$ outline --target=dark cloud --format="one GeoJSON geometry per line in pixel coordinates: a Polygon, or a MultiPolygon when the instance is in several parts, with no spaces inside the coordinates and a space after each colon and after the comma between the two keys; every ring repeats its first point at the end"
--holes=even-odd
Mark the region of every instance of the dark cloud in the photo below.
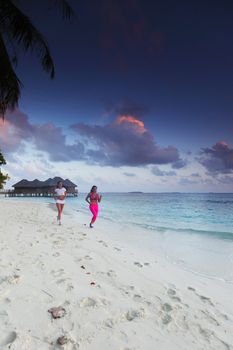
{"type": "Polygon", "coordinates": [[[73,160],[80,160],[84,158],[84,147],[82,143],[78,141],[71,145],[67,144],[66,137],[63,133],[61,128],[55,126],[51,123],[48,123],[41,126],[37,126],[33,134],[33,139],[35,144],[38,149],[44,151],[48,153],[52,161],[60,161],[67,162],[73,160]]]}
{"type": "Polygon", "coordinates": [[[200,156],[198,157],[198,161],[207,169],[210,174],[231,173],[233,170],[233,148],[230,147],[227,143],[223,141],[219,141],[214,145],[210,148],[203,148],[200,153],[200,156]]]}
{"type": "Polygon", "coordinates": [[[156,143],[153,135],[145,127],[143,122],[132,116],[126,115],[120,115],[111,123],[104,126],[93,125],[93,126],[82,123],[78,123],[71,126],[72,129],[89,141],[89,149],[86,150],[86,154],[91,162],[107,165],[116,166],[121,166],[125,165],[130,166],[140,166],[152,164],[175,164],[183,162],[180,158],[178,150],[175,146],[168,146],[165,148],[160,148],[156,143]]]}
{"type": "Polygon", "coordinates": [[[57,127],[52,123],[48,123],[41,125],[31,124],[27,115],[18,110],[13,113],[8,114],[4,122],[1,121],[0,130],[0,147],[5,154],[9,154],[18,151],[23,151],[25,142],[31,142],[38,150],[47,152],[51,161],[67,161],[83,159],[84,153],[84,148],[83,144],[77,141],[71,145],[67,144],[66,137],[63,133],[61,128],[57,127]]]}
{"type": "MultiPolygon", "coordinates": [[[[181,167],[184,162],[180,157],[178,150],[175,146],[168,146],[164,148],[159,147],[156,142],[152,133],[147,129],[142,121],[130,115],[119,115],[113,122],[103,126],[96,125],[92,126],[83,123],[79,123],[71,126],[72,130],[80,135],[72,144],[69,144],[62,128],[56,126],[52,123],[48,123],[40,125],[31,123],[27,115],[19,111],[15,111],[14,113],[8,114],[5,121],[0,128],[0,147],[5,154],[14,154],[19,150],[23,152],[25,144],[29,143],[38,151],[43,151],[47,153],[51,161],[61,161],[66,162],[74,160],[84,160],[89,164],[95,164],[115,166],[145,166],[151,164],[170,164],[174,167],[181,167]]],[[[175,172],[168,172],[168,176],[172,176],[175,172]]]]}
{"type": "Polygon", "coordinates": [[[233,177],[229,175],[224,175],[226,176],[221,176],[221,177],[217,179],[221,184],[229,185],[233,185],[233,177]]]}
{"type": "Polygon", "coordinates": [[[174,171],[164,171],[160,170],[157,166],[153,166],[151,169],[151,172],[156,176],[175,176],[176,174],[176,172],[174,171]]]}
{"type": "Polygon", "coordinates": [[[180,169],[184,167],[188,164],[188,161],[186,159],[182,159],[180,158],[172,164],[172,168],[176,169],[180,169]]]}

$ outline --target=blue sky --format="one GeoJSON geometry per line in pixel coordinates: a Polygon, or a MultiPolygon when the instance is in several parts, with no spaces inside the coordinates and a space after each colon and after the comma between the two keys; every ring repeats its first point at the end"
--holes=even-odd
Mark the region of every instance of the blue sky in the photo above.
{"type": "Polygon", "coordinates": [[[70,178],[79,184],[80,190],[87,191],[93,183],[98,184],[103,191],[129,191],[133,190],[150,191],[232,191],[233,149],[233,104],[232,100],[233,80],[233,47],[232,43],[233,29],[232,23],[233,5],[227,1],[179,1],[105,0],[81,3],[73,0],[72,4],[77,15],[68,23],[61,20],[58,13],[40,5],[36,8],[22,1],[21,6],[41,31],[49,43],[56,67],[56,78],[53,82],[41,71],[36,58],[21,53],[17,73],[24,86],[18,111],[8,115],[0,130],[0,146],[8,161],[6,168],[11,177],[9,185],[22,178],[45,178],[58,175],[70,178]],[[10,142],[6,139],[7,135],[15,140],[10,142]]]}

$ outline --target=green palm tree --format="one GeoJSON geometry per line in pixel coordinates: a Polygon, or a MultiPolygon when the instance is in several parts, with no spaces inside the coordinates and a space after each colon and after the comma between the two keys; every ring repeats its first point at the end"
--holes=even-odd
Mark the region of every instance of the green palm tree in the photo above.
{"type": "MultiPolygon", "coordinates": [[[[0,0],[0,116],[3,117],[6,110],[16,108],[18,104],[21,92],[22,84],[16,74],[15,69],[17,62],[17,57],[16,46],[21,48],[26,52],[31,51],[37,56],[44,71],[48,73],[51,79],[55,77],[55,72],[53,60],[51,56],[49,48],[43,36],[37,28],[33,24],[28,16],[23,13],[17,5],[18,0],[0,0]]],[[[70,19],[73,14],[73,10],[67,1],[63,0],[49,0],[61,8],[63,17],[65,19],[70,19]]]]}
{"type": "MultiPolygon", "coordinates": [[[[1,166],[0,169],[0,189],[2,189],[4,185],[9,178],[8,174],[3,174],[1,171],[1,166]]],[[[7,164],[6,163],[6,162],[2,153],[1,152],[0,150],[0,166],[3,165],[7,164]]]]}

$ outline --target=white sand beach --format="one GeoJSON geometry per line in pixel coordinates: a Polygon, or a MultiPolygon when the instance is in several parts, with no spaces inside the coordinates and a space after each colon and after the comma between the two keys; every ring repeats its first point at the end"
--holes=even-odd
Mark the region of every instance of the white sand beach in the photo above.
{"type": "Polygon", "coordinates": [[[143,235],[126,226],[111,225],[99,218],[93,230],[86,226],[89,218],[79,212],[70,213],[66,207],[62,227],[56,224],[56,213],[51,204],[12,200],[1,198],[0,203],[0,349],[23,350],[53,350],[57,349],[104,350],[219,350],[233,350],[233,285],[220,280],[206,278],[184,270],[172,264],[159,254],[159,247],[156,251],[143,249],[142,239],[143,235]],[[54,319],[48,309],[60,306],[66,310],[63,317],[54,319]],[[63,345],[59,345],[56,340],[65,335],[67,342],[63,345]]]}

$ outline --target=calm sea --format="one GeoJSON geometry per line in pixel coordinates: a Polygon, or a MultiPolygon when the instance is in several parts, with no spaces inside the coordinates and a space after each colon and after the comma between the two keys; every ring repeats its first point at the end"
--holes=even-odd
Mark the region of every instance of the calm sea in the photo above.
{"type": "MultiPolygon", "coordinates": [[[[159,245],[159,248],[169,261],[195,273],[211,278],[216,278],[225,281],[229,283],[233,283],[233,194],[220,194],[212,193],[200,194],[166,193],[104,193],[100,208],[100,218],[120,225],[125,224],[142,229],[142,234],[146,229],[151,239],[150,241],[147,234],[145,240],[140,240],[141,244],[147,244],[152,250],[159,245]]],[[[87,203],[84,202],[85,195],[81,193],[78,199],[71,199],[70,204],[74,207],[82,211],[88,212],[87,203]]]]}
{"type": "MultiPolygon", "coordinates": [[[[197,273],[213,278],[218,278],[229,283],[233,283],[233,194],[224,194],[208,193],[204,194],[162,193],[103,193],[103,198],[100,207],[100,215],[99,220],[104,220],[112,223],[128,225],[142,229],[142,233],[146,231],[154,242],[159,243],[161,248],[167,259],[173,263],[197,273]]],[[[71,198],[67,200],[67,208],[78,210],[88,213],[88,205],[85,201],[85,194],[81,193],[78,198],[71,198]]],[[[33,200],[46,201],[54,201],[51,199],[40,198],[33,200]]]]}

